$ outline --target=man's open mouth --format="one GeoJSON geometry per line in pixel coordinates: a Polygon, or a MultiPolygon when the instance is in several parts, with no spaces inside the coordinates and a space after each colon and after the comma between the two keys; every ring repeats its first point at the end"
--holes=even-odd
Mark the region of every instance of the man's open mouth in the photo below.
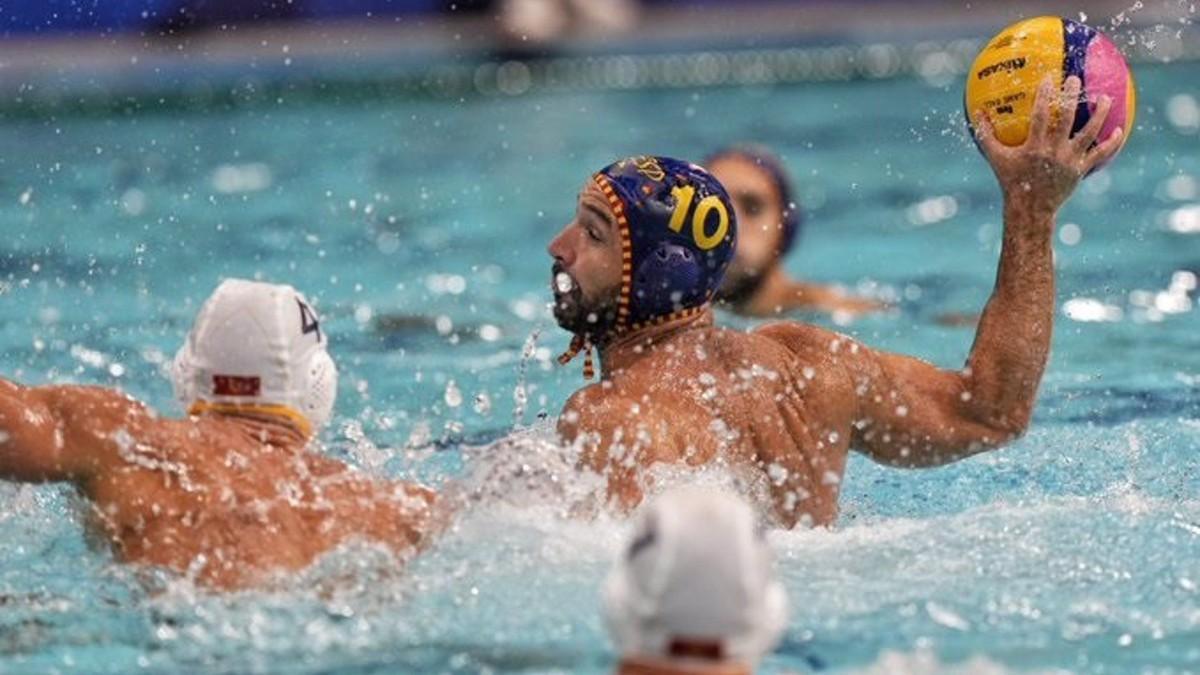
{"type": "Polygon", "coordinates": [[[551,288],[555,296],[556,300],[577,290],[578,286],[572,277],[557,264],[552,267],[551,284],[551,288]]]}

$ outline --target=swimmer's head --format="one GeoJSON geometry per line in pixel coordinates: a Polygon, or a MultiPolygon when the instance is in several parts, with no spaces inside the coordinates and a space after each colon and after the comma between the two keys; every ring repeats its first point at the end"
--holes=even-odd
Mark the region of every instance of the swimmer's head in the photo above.
{"type": "Polygon", "coordinates": [[[212,412],[284,419],[308,437],[320,429],[330,418],[337,390],[337,370],[327,351],[327,338],[310,303],[291,286],[234,279],[223,281],[202,307],[187,338],[173,362],[172,377],[176,395],[190,414],[212,412]]]}
{"type": "Polygon", "coordinates": [[[713,176],[697,165],[664,157],[638,156],[614,163],[598,172],[586,183],[580,195],[576,216],[553,241],[548,250],[555,260],[552,283],[555,294],[555,315],[561,327],[594,341],[700,311],[712,297],[736,248],[737,224],[727,192],[713,176]]]}
{"type": "Polygon", "coordinates": [[[669,492],[654,500],[640,512],[631,538],[607,579],[603,595],[608,630],[623,661],[742,667],[749,673],[778,642],[786,623],[786,592],[774,574],[771,552],[751,508],[731,493],[696,487],[669,492]]]}
{"type": "Polygon", "coordinates": [[[793,246],[801,228],[802,216],[798,205],[794,202],[789,178],[780,160],[766,148],[754,145],[740,145],[720,150],[707,158],[704,165],[724,184],[733,201],[739,225],[739,239],[737,253],[727,272],[719,293],[724,298],[736,297],[754,289],[767,272],[771,270],[793,246]]]}

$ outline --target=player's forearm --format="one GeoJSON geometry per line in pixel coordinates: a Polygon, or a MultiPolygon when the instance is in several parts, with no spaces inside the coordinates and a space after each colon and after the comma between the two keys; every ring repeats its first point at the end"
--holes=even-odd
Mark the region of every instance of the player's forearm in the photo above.
{"type": "Polygon", "coordinates": [[[1019,195],[1005,198],[1005,233],[995,289],[982,315],[965,376],[965,393],[980,422],[1010,435],[1018,435],[1026,429],[1049,354],[1054,314],[1055,294],[1052,242],[1056,208],[1019,195]]]}

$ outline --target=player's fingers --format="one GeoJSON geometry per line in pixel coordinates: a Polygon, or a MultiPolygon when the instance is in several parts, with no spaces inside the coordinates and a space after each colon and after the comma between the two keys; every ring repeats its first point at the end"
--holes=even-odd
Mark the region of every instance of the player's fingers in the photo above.
{"type": "Polygon", "coordinates": [[[976,140],[989,161],[993,161],[1005,151],[1006,146],[1002,144],[996,136],[995,130],[990,118],[983,110],[976,111],[974,128],[976,140]]]}
{"type": "Polygon", "coordinates": [[[1069,137],[1079,103],[1082,86],[1081,80],[1076,76],[1069,76],[1065,82],[1052,115],[1053,119],[1052,135],[1057,139],[1065,139],[1069,137]]]}
{"type": "Polygon", "coordinates": [[[1086,172],[1089,172],[1108,161],[1121,149],[1124,139],[1124,131],[1121,127],[1117,127],[1109,137],[1100,143],[1086,155],[1084,164],[1086,172]]]}
{"type": "Polygon", "coordinates": [[[1050,105],[1053,95],[1053,81],[1051,76],[1047,75],[1041,82],[1038,87],[1031,115],[1030,124],[1029,139],[1044,139],[1049,129],[1050,105]]]}
{"type": "Polygon", "coordinates": [[[1111,110],[1112,100],[1108,95],[1102,95],[1088,122],[1076,135],[1073,140],[1078,147],[1084,150],[1089,149],[1096,140],[1111,110]]]}

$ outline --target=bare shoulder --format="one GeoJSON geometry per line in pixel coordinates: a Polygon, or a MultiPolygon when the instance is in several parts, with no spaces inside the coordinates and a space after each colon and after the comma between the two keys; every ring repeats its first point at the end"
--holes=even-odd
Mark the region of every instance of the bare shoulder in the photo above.
{"type": "Polygon", "coordinates": [[[755,335],[772,341],[782,346],[790,356],[790,367],[809,383],[814,384],[824,393],[823,400],[831,404],[835,401],[846,401],[854,391],[870,359],[871,350],[847,335],[815,326],[797,322],[779,322],[766,325],[756,330],[755,335]],[[845,396],[834,396],[839,392],[845,396]]]}
{"type": "Polygon", "coordinates": [[[766,324],[754,330],[752,334],[767,338],[777,342],[796,354],[819,353],[840,353],[843,348],[856,351],[859,347],[856,341],[845,335],[814,325],[790,321],[780,321],[766,324]]]}
{"type": "Polygon", "coordinates": [[[617,421],[619,411],[633,404],[633,400],[610,382],[606,381],[584,387],[570,396],[564,405],[558,421],[558,430],[560,435],[569,442],[574,440],[580,432],[598,431],[600,427],[617,421]]]}
{"type": "Polygon", "coordinates": [[[153,411],[141,402],[120,390],[94,386],[60,385],[39,388],[43,399],[63,423],[67,433],[101,436],[109,436],[123,427],[132,433],[154,423],[158,419],[153,411]]]}
{"type": "Polygon", "coordinates": [[[39,388],[48,403],[60,410],[73,410],[87,414],[112,415],[142,415],[153,414],[147,406],[132,396],[118,389],[84,385],[52,385],[39,388]]]}

